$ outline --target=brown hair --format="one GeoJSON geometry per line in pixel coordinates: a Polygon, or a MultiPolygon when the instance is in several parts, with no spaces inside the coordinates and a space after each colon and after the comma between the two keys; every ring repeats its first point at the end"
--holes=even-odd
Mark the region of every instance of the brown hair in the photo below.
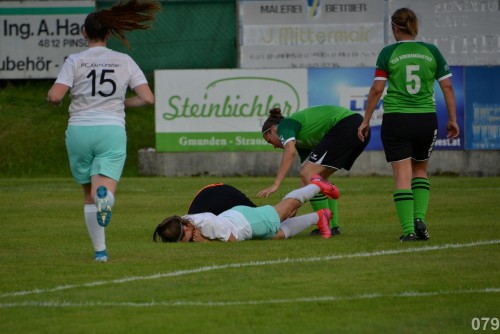
{"type": "Polygon", "coordinates": [[[274,108],[269,111],[270,116],[268,116],[268,117],[262,126],[262,130],[261,130],[263,135],[273,126],[279,124],[284,118],[284,117],[281,113],[281,109],[279,108],[274,108]]]}
{"type": "Polygon", "coordinates": [[[155,242],[159,241],[166,242],[178,242],[184,236],[184,232],[183,225],[187,225],[191,222],[179,216],[175,215],[166,218],[157,226],[153,234],[153,241],[155,242]]]}
{"type": "Polygon", "coordinates": [[[117,4],[108,9],[101,10],[90,14],[86,17],[84,24],[85,31],[91,40],[100,40],[104,41],[109,31],[121,41],[125,46],[130,47],[130,45],[124,34],[126,32],[136,30],[146,30],[150,28],[150,23],[154,18],[157,12],[161,10],[161,5],[156,1],[129,0],[125,2],[121,1],[117,4]]]}
{"type": "Polygon", "coordinates": [[[414,38],[418,35],[418,20],[416,15],[411,9],[407,8],[400,8],[394,12],[391,18],[391,24],[399,29],[403,32],[410,35],[414,38]]]}

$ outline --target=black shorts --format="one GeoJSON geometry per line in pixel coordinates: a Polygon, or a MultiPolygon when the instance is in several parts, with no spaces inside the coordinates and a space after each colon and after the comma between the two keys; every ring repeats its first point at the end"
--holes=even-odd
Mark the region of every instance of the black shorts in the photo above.
{"type": "Polygon", "coordinates": [[[312,151],[309,157],[309,162],[331,168],[350,170],[355,161],[360,155],[368,144],[370,139],[370,132],[364,142],[360,141],[357,135],[358,129],[363,119],[360,114],[356,114],[343,119],[338,123],[324,136],[322,140],[312,151]]]}
{"type": "Polygon", "coordinates": [[[381,128],[381,137],[386,157],[387,162],[394,162],[404,160],[410,158],[417,161],[425,161],[430,158],[436,139],[438,126],[436,113],[408,114],[398,113],[383,114],[383,120],[381,128]]]}
{"type": "Polygon", "coordinates": [[[200,190],[191,203],[188,210],[188,214],[193,214],[197,213],[210,212],[217,215],[236,206],[241,205],[252,207],[257,207],[248,197],[235,187],[225,184],[219,183],[217,184],[210,184],[200,190]]]}

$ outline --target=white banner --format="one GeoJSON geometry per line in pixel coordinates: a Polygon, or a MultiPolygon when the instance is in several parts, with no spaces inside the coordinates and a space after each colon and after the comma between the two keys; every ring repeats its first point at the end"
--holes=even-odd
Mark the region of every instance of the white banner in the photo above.
{"type": "Polygon", "coordinates": [[[274,107],[281,107],[283,116],[287,116],[307,107],[307,69],[243,70],[227,70],[155,70],[155,81],[156,147],[158,151],[200,151],[229,150],[240,151],[273,149],[262,138],[260,131],[263,123],[269,115],[269,110],[274,107]]]}
{"type": "Polygon", "coordinates": [[[95,10],[95,1],[0,1],[0,79],[53,78],[57,77],[61,66],[68,55],[87,49],[86,41],[81,34],[81,29],[87,15],[95,10]]]}
{"type": "MultiPolygon", "coordinates": [[[[443,1],[433,0],[421,0],[417,1],[407,0],[389,0],[388,16],[390,18],[395,10],[402,7],[407,7],[413,10],[419,19],[419,33],[416,39],[434,44],[438,47],[449,65],[500,65],[500,1],[494,0],[443,1]]],[[[389,26],[389,42],[395,42],[389,26]]]]}
{"type": "Polygon", "coordinates": [[[353,0],[282,0],[276,1],[240,0],[239,6],[240,20],[240,67],[245,68],[300,68],[323,67],[367,67],[375,64],[378,53],[384,45],[384,0],[357,1],[353,0]]]}

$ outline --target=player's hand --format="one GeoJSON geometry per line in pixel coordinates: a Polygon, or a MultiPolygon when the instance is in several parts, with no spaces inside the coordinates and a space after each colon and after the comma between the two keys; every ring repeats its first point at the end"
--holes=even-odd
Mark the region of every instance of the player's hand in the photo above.
{"type": "Polygon", "coordinates": [[[359,127],[358,130],[358,137],[362,143],[363,141],[364,143],[366,136],[367,138],[370,129],[369,128],[369,124],[363,121],[359,127]]]}
{"type": "Polygon", "coordinates": [[[453,122],[449,121],[447,123],[447,138],[456,138],[458,137],[460,132],[457,122],[453,122]]]}
{"type": "Polygon", "coordinates": [[[193,232],[192,239],[193,242],[206,242],[210,240],[206,238],[202,235],[200,230],[199,229],[195,229],[193,232]]]}
{"type": "Polygon", "coordinates": [[[279,187],[278,185],[273,185],[269,187],[262,190],[257,193],[257,197],[263,197],[268,198],[269,196],[270,195],[276,191],[279,187]]]}

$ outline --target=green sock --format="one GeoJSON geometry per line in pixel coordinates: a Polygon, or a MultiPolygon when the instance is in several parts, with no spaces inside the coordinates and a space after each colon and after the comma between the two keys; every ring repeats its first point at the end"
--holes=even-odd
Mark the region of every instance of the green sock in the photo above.
{"type": "Polygon", "coordinates": [[[328,202],[329,208],[332,213],[332,218],[330,222],[330,227],[338,227],[338,207],[337,200],[328,198],[328,202]]]}
{"type": "Polygon", "coordinates": [[[409,189],[396,189],[393,194],[393,199],[396,207],[396,211],[405,236],[411,233],[414,233],[414,216],[413,212],[414,204],[414,199],[412,191],[409,189]]]}
{"type": "Polygon", "coordinates": [[[317,211],[321,209],[329,208],[328,199],[324,194],[319,193],[313,197],[310,201],[310,203],[314,211],[317,211]]]}
{"type": "Polygon", "coordinates": [[[424,178],[413,178],[412,181],[412,190],[414,198],[414,218],[418,218],[423,220],[425,222],[426,215],[428,207],[430,192],[430,183],[428,179],[424,178]]]}

